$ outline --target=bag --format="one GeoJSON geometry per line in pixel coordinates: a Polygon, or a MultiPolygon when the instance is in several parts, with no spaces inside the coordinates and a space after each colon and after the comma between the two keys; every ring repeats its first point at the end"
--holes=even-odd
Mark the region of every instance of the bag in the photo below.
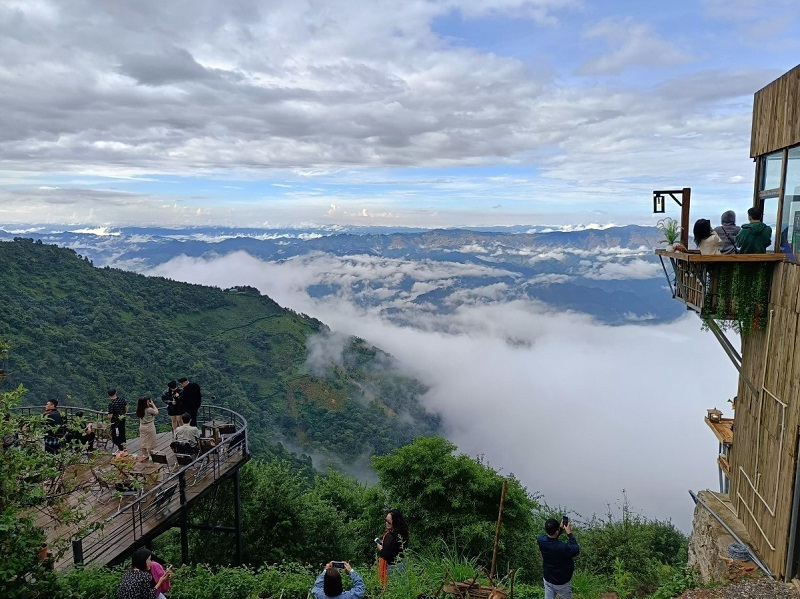
{"type": "Polygon", "coordinates": [[[733,254],[737,254],[739,253],[739,249],[736,245],[734,240],[732,240],[729,234],[725,229],[724,226],[721,226],[722,231],[725,235],[729,243],[730,243],[734,250],[733,254]]]}

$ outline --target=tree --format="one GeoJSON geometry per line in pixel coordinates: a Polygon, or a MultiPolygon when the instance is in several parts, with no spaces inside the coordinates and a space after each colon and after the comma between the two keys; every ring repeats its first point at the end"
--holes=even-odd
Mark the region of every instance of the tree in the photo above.
{"type": "MultiPolygon", "coordinates": [[[[410,525],[410,548],[424,550],[442,543],[454,543],[456,550],[467,556],[480,556],[484,566],[490,562],[503,478],[500,474],[482,461],[463,454],[453,455],[458,447],[442,437],[421,438],[382,457],[374,457],[372,463],[378,473],[380,484],[395,507],[401,510],[410,525]]],[[[536,541],[536,519],[533,512],[540,507],[536,496],[531,495],[512,474],[508,479],[498,560],[498,571],[504,568],[522,568],[529,577],[540,571],[536,541]]]]}
{"type": "MultiPolygon", "coordinates": [[[[0,435],[3,441],[3,449],[0,455],[0,589],[4,598],[23,598],[53,595],[58,582],[46,563],[39,558],[40,551],[47,541],[45,532],[36,526],[36,517],[43,512],[54,525],[69,523],[75,526],[76,534],[88,531],[87,507],[71,500],[82,484],[81,479],[73,475],[82,455],[78,448],[66,443],[58,454],[45,453],[42,438],[48,423],[40,416],[25,417],[13,411],[27,393],[21,385],[12,390],[0,392],[0,413],[4,415],[0,423],[0,435]]],[[[51,544],[46,548],[58,557],[68,548],[69,539],[64,539],[51,544]]]]}

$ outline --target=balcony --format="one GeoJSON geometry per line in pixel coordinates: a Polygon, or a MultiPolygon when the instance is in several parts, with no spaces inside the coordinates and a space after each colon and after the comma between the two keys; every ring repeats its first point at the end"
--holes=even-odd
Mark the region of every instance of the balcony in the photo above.
{"type": "Polygon", "coordinates": [[[673,252],[665,250],[655,250],[661,262],[673,296],[703,318],[735,322],[740,331],[747,332],[763,328],[766,322],[773,267],[775,263],[785,261],[785,253],[717,255],[703,255],[693,252],[673,252]],[[671,264],[672,277],[665,263],[665,258],[671,264]]]}

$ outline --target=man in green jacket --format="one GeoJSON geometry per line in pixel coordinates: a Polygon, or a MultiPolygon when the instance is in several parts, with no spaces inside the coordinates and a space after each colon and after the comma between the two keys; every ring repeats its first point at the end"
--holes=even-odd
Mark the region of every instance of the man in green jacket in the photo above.
{"type": "Polygon", "coordinates": [[[770,245],[772,232],[771,227],[761,222],[763,217],[761,209],[757,207],[753,207],[748,210],[748,217],[749,223],[743,225],[735,240],[735,244],[739,254],[763,254],[770,245]]]}

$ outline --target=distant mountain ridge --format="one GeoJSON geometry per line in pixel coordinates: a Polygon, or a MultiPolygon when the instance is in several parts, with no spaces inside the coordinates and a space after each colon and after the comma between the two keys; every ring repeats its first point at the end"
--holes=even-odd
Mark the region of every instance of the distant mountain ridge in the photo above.
{"type": "Polygon", "coordinates": [[[159,397],[168,380],[186,375],[202,385],[206,403],[215,394],[217,403],[242,413],[251,424],[255,451],[274,455],[276,443],[342,463],[351,463],[373,453],[383,454],[420,436],[439,432],[439,417],[426,411],[418,401],[425,388],[421,383],[402,374],[392,357],[359,339],[335,334],[319,321],[283,308],[254,289],[239,288],[228,291],[94,266],[73,251],[25,239],[0,243],[0,263],[3,267],[0,303],[3,307],[0,336],[11,348],[5,368],[9,378],[0,382],[3,388],[26,385],[29,403],[40,404],[52,397],[103,410],[106,406],[105,389],[115,387],[134,404],[139,395],[159,397]]]}
{"type": "Polygon", "coordinates": [[[446,275],[421,282],[406,271],[396,280],[365,278],[356,284],[329,276],[310,284],[307,292],[314,298],[343,294],[360,306],[381,309],[386,316],[400,323],[411,321],[407,308],[435,312],[450,312],[465,302],[508,301],[518,299],[535,299],[556,309],[582,312],[610,325],[634,322],[668,322],[683,313],[664,291],[666,280],[654,252],[663,235],[656,227],[625,226],[564,231],[555,231],[539,227],[516,227],[513,231],[469,229],[383,230],[378,228],[324,231],[319,229],[237,229],[209,227],[180,230],[152,228],[120,228],[109,234],[40,231],[37,235],[43,241],[73,248],[98,263],[143,272],[181,256],[205,258],[242,251],[267,262],[310,260],[318,253],[344,260],[366,256],[385,261],[387,270],[405,264],[426,264],[430,270],[445,269],[446,275]]]}

